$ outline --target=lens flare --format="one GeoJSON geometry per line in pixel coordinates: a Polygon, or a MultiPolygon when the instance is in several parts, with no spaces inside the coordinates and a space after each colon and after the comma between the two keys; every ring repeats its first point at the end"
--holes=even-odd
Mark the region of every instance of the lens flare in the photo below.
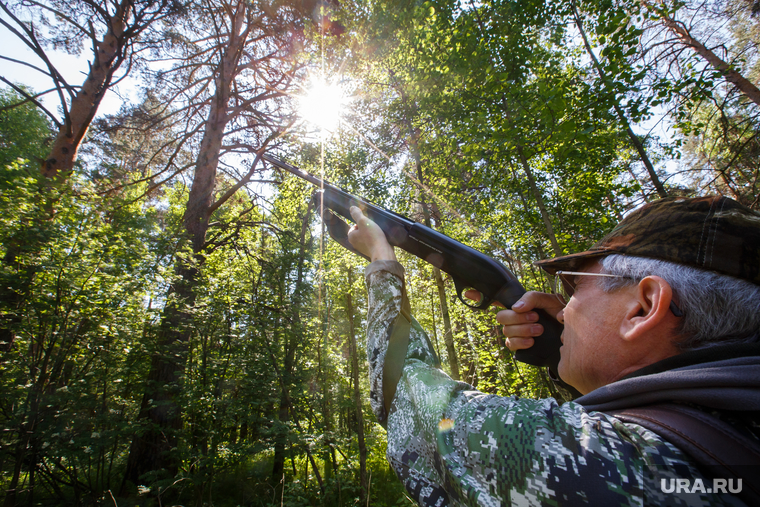
{"type": "Polygon", "coordinates": [[[324,132],[334,133],[340,123],[340,118],[347,100],[344,90],[339,83],[331,83],[321,79],[314,79],[311,83],[305,94],[299,97],[299,115],[307,122],[317,127],[324,132]]]}

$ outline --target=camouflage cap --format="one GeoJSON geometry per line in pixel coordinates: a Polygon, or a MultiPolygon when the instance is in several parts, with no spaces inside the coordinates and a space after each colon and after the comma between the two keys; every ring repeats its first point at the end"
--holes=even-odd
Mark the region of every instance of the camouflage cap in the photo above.
{"type": "Polygon", "coordinates": [[[628,215],[606,236],[587,251],[551,259],[539,261],[534,264],[553,274],[558,270],[575,270],[587,260],[616,253],[621,254],[659,259],[733,276],[760,285],[760,214],[729,198],[712,196],[697,198],[666,198],[646,204],[628,215]]]}

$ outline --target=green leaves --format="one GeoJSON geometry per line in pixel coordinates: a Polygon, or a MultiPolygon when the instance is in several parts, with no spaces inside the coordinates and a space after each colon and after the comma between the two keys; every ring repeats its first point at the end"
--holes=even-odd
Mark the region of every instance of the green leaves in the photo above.
{"type": "Polygon", "coordinates": [[[8,89],[0,89],[0,168],[22,159],[32,167],[36,167],[46,155],[47,149],[46,144],[52,134],[48,118],[30,102],[24,102],[23,98],[17,93],[8,89]]]}
{"type": "MultiPolygon", "coordinates": [[[[149,93],[131,113],[96,122],[83,159],[67,185],[51,189],[39,178],[37,158],[45,155],[46,120],[28,105],[0,110],[0,255],[0,348],[3,358],[0,386],[4,463],[22,462],[47,469],[57,503],[72,501],[85,483],[94,497],[121,483],[131,440],[156,429],[140,418],[141,394],[157,380],[149,375],[154,358],[187,366],[154,391],[178,397],[185,423],[171,430],[179,470],[158,469],[136,484],[152,492],[176,490],[176,503],[219,502],[223,491],[230,503],[345,505],[360,497],[355,388],[347,346],[352,331],[361,349],[366,306],[362,275],[363,261],[327,238],[309,202],[312,186],[278,173],[259,172],[232,196],[213,211],[203,247],[194,257],[186,244],[183,222],[189,189],[181,174],[195,169],[203,122],[188,114],[207,110],[207,52],[192,54],[200,66],[193,71],[181,52],[197,50],[186,30],[172,36],[176,69],[156,75],[163,89],[149,93]],[[186,350],[162,343],[161,311],[182,299],[168,287],[191,278],[195,294],[177,327],[187,331],[186,350]],[[185,79],[198,84],[198,91],[184,95],[185,79]]],[[[435,228],[500,260],[518,275],[528,290],[548,290],[550,281],[530,264],[539,258],[586,249],[607,232],[630,206],[649,196],[648,180],[638,175],[639,160],[615,108],[621,110],[656,163],[677,160],[687,172],[667,188],[681,191],[720,190],[757,207],[757,111],[696,57],[648,59],[666,42],[650,38],[652,22],[693,6],[677,3],[650,11],[637,2],[584,1],[577,4],[604,77],[593,66],[573,27],[572,5],[566,2],[494,0],[474,3],[432,1],[341,4],[340,16],[348,30],[311,54],[299,54],[293,62],[314,62],[354,78],[356,92],[342,130],[321,146],[307,143],[292,129],[273,140],[285,159],[379,204],[424,222],[426,209],[435,228]],[[637,124],[666,113],[681,136],[657,141],[637,124]]],[[[451,280],[444,281],[452,334],[463,378],[486,393],[535,397],[557,395],[539,371],[513,362],[491,312],[472,312],[457,300],[451,280]]],[[[242,78],[230,103],[246,113],[228,124],[219,149],[224,152],[210,200],[235,187],[246,170],[242,160],[269,135],[255,126],[288,107],[285,97],[276,96],[261,109],[249,108],[253,85],[270,71],[264,65],[242,78]]],[[[401,253],[414,312],[446,363],[444,320],[431,265],[401,253]]],[[[364,425],[372,480],[371,505],[393,505],[405,499],[383,459],[384,433],[369,420],[364,425]]],[[[168,410],[166,399],[146,398],[144,410],[168,410]]],[[[365,364],[360,355],[357,366],[367,414],[365,364]]],[[[274,27],[282,41],[299,30],[291,24],[274,27]]],[[[732,69],[749,69],[755,63],[749,52],[746,60],[733,60],[732,69]]],[[[755,32],[737,21],[736,43],[755,32]]],[[[253,45],[246,60],[258,66],[253,45]]],[[[3,105],[18,99],[4,91],[3,105]]]]}

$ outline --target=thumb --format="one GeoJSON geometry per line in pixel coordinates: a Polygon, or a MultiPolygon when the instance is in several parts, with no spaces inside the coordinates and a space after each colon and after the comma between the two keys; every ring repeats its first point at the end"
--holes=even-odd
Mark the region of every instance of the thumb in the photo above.
{"type": "Polygon", "coordinates": [[[353,219],[356,224],[364,223],[366,219],[365,215],[362,213],[361,209],[356,206],[351,206],[349,210],[351,215],[353,219]]]}
{"type": "Polygon", "coordinates": [[[519,311],[525,309],[527,303],[531,305],[527,310],[532,309],[534,305],[530,297],[527,292],[521,296],[519,300],[514,303],[511,308],[514,311],[519,311]]]}

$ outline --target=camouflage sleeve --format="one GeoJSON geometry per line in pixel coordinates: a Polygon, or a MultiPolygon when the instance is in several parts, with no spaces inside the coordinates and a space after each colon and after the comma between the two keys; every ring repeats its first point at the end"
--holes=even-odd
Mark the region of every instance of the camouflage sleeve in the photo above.
{"type": "MultiPolygon", "coordinates": [[[[384,406],[383,393],[383,367],[388,349],[391,326],[401,309],[405,298],[404,279],[404,268],[400,263],[391,261],[375,261],[364,270],[367,283],[369,308],[367,322],[367,353],[370,375],[370,404],[379,422],[385,424],[387,417],[384,406]]],[[[425,332],[416,320],[412,319],[407,355],[434,367],[440,367],[439,360],[433,349],[425,332]]]]}
{"type": "MultiPolygon", "coordinates": [[[[413,321],[407,356],[387,420],[387,458],[412,497],[422,506],[470,505],[474,506],[605,505],[725,505],[725,499],[698,495],[681,500],[663,494],[659,477],[696,477],[700,474],[676,448],[640,426],[626,424],[606,414],[588,411],[572,401],[559,406],[554,399],[533,400],[489,395],[478,392],[466,383],[455,381],[438,368],[438,362],[423,330],[413,321]]],[[[381,422],[385,420],[382,398],[382,368],[387,348],[388,327],[398,313],[402,303],[403,269],[398,263],[371,263],[366,272],[369,290],[368,347],[372,407],[381,422]]]]}

